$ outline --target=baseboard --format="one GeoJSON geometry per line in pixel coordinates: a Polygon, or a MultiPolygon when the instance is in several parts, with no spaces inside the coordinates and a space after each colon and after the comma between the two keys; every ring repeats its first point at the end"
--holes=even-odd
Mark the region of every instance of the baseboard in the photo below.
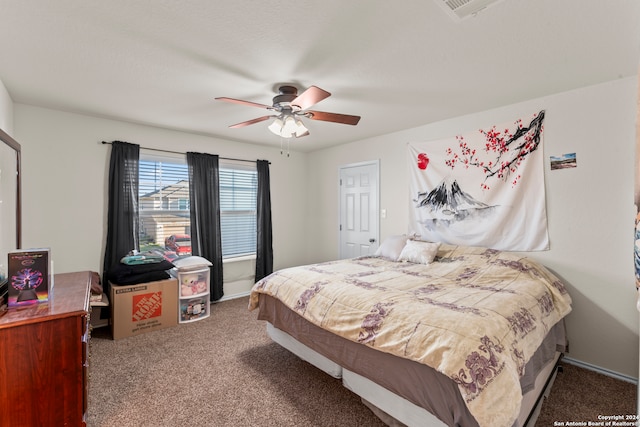
{"type": "Polygon", "coordinates": [[[584,362],[564,356],[561,361],[570,364],[586,369],[611,377],[634,384],[638,385],[638,378],[634,378],[624,374],[619,373],[584,362]]]}
{"type": "Polygon", "coordinates": [[[248,292],[237,293],[232,295],[224,296],[217,301],[214,302],[221,302],[234,299],[247,297],[250,295],[251,291],[246,291],[248,292]]]}

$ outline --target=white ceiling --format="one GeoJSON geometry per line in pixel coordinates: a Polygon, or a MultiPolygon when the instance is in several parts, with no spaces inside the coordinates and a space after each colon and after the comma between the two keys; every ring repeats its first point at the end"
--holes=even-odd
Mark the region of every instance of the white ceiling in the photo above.
{"type": "Polygon", "coordinates": [[[305,120],[311,134],[294,142],[297,150],[310,151],[593,84],[636,75],[640,61],[640,0],[504,0],[472,17],[457,23],[433,0],[300,0],[296,1],[220,0],[0,0],[0,78],[15,102],[128,121],[245,142],[280,146],[280,139],[267,130],[268,121],[235,130],[227,126],[270,113],[263,109],[214,101],[220,95],[269,105],[279,83],[293,83],[302,90],[314,84],[333,94],[312,109],[363,116],[357,126],[305,120]]]}

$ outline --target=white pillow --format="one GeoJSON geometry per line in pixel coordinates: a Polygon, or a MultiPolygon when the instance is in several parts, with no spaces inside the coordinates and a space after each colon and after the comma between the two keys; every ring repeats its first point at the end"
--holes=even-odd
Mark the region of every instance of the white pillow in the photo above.
{"type": "Polygon", "coordinates": [[[406,244],[408,239],[406,235],[396,235],[386,238],[381,244],[376,251],[374,255],[382,257],[387,258],[393,261],[397,261],[402,251],[406,244]]]}
{"type": "Polygon", "coordinates": [[[205,258],[198,256],[187,256],[189,257],[180,258],[173,261],[172,262],[175,267],[179,269],[192,269],[200,267],[212,266],[213,264],[205,258]]]}
{"type": "Polygon", "coordinates": [[[423,264],[429,264],[434,260],[440,245],[439,241],[434,243],[429,242],[409,240],[404,247],[397,261],[404,261],[423,264]]]}

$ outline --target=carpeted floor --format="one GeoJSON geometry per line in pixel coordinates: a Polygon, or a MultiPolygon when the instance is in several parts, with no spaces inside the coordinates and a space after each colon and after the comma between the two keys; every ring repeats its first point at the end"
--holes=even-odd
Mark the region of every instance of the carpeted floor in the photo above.
{"type": "Polygon", "coordinates": [[[572,421],[578,425],[591,422],[595,423],[603,421],[599,416],[622,416],[622,421],[626,421],[625,417],[636,417],[637,388],[635,384],[623,381],[566,363],[562,363],[562,371],[558,373],[549,397],[545,402],[535,427],[557,426],[562,422],[566,426],[572,421]]]}
{"type": "MultiPolygon", "coordinates": [[[[264,322],[256,320],[256,313],[247,311],[247,299],[242,298],[214,304],[209,319],[115,341],[110,339],[108,328],[94,329],[90,344],[89,427],[164,426],[321,426],[385,426],[360,400],[337,380],[302,361],[270,340],[266,333],[264,322]]],[[[553,426],[555,421],[597,421],[597,415],[626,415],[635,413],[636,386],[570,365],[565,365],[564,372],[559,374],[549,399],[545,404],[536,426],[553,426]]]]}

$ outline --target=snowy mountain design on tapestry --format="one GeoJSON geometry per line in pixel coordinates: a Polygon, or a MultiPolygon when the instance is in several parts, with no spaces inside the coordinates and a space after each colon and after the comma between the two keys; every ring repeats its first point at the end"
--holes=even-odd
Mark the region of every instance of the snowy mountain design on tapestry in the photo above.
{"type": "Polygon", "coordinates": [[[467,193],[462,190],[456,180],[452,182],[448,179],[444,179],[435,189],[428,193],[418,193],[417,207],[426,208],[432,218],[434,223],[440,220],[449,222],[463,220],[467,218],[485,218],[489,217],[495,208],[477,200],[467,193]]]}

